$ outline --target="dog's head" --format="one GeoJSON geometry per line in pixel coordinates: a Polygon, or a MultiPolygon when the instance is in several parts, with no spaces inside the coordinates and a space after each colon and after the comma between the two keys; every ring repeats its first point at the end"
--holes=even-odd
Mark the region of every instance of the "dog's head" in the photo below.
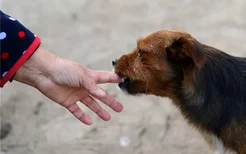
{"type": "Polygon", "coordinates": [[[113,61],[113,66],[116,74],[118,74],[123,80],[119,85],[120,88],[125,91],[132,95],[137,94],[145,93],[146,94],[153,94],[159,96],[171,96],[174,89],[176,85],[184,79],[186,75],[190,75],[193,71],[198,70],[205,64],[206,58],[204,52],[202,51],[200,43],[195,40],[192,36],[184,32],[178,31],[158,31],[137,42],[137,47],[131,52],[113,61]]]}

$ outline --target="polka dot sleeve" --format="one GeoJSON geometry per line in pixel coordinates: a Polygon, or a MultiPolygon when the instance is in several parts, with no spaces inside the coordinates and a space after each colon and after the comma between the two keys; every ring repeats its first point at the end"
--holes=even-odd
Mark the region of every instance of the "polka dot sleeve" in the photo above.
{"type": "Polygon", "coordinates": [[[1,66],[0,75],[1,75],[0,82],[0,86],[2,87],[9,81],[11,82],[13,77],[17,71],[35,51],[37,49],[41,42],[39,37],[35,35],[29,30],[25,27],[17,20],[10,16],[4,13],[0,10],[1,15],[0,18],[0,51],[1,57],[0,62],[1,66]]]}

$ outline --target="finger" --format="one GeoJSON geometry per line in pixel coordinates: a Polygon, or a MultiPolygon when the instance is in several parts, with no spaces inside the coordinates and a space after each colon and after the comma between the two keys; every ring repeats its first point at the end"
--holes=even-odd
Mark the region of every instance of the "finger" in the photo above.
{"type": "Polygon", "coordinates": [[[75,103],[71,105],[66,108],[78,119],[82,122],[87,125],[91,125],[92,123],[92,119],[82,111],[76,103],[75,103]]]}
{"type": "MultiPolygon", "coordinates": [[[[93,96],[102,102],[107,105],[112,109],[117,112],[121,112],[123,109],[122,103],[121,105],[118,101],[117,101],[110,95],[106,92],[104,93],[106,94],[98,97],[97,95],[93,95],[92,93],[92,97],[93,96]]],[[[99,89],[103,90],[100,88],[99,88],[99,89]]]]}
{"type": "Polygon", "coordinates": [[[93,79],[89,78],[88,78],[86,82],[85,80],[84,87],[84,88],[88,90],[89,94],[98,99],[109,106],[111,108],[115,111],[117,112],[121,112],[123,108],[123,106],[118,102],[110,95],[99,87],[97,85],[93,79]]]}
{"type": "Polygon", "coordinates": [[[73,90],[69,95],[66,100],[60,103],[61,105],[67,108],[69,106],[70,106],[81,99],[88,96],[89,95],[88,91],[82,88],[77,88],[73,90]]]}
{"type": "Polygon", "coordinates": [[[98,83],[119,83],[121,82],[121,78],[116,74],[112,72],[108,71],[97,71],[91,70],[92,72],[92,76],[95,82],[98,83]]]}
{"type": "Polygon", "coordinates": [[[104,91],[100,88],[99,88],[94,80],[95,79],[89,78],[84,82],[84,87],[89,93],[90,94],[94,96],[95,97],[100,97],[98,98],[103,97],[107,94],[106,93],[105,91],[104,91]]]}
{"type": "Polygon", "coordinates": [[[84,104],[90,109],[96,113],[100,118],[106,121],[110,120],[111,118],[110,114],[101,107],[95,100],[96,99],[94,99],[90,96],[87,97],[81,100],[83,104],[84,104]]]}

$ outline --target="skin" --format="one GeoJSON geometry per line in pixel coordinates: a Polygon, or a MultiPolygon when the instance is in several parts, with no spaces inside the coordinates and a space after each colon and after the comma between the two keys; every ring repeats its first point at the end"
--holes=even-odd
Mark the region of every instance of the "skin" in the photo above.
{"type": "Polygon", "coordinates": [[[124,107],[109,94],[98,86],[97,84],[108,83],[119,83],[121,80],[115,73],[106,71],[100,71],[89,69],[79,64],[56,56],[52,54],[48,51],[41,45],[32,56],[27,60],[23,66],[19,69],[14,77],[14,80],[33,87],[40,91],[44,95],[53,101],[64,107],[69,111],[79,120],[83,123],[87,125],[92,125],[92,119],[82,111],[79,107],[77,103],[78,102],[82,103],[97,114],[100,118],[106,121],[111,120],[111,115],[104,109],[100,106],[96,99],[102,102],[107,105],[113,110],[117,112],[121,112],[124,107]]]}

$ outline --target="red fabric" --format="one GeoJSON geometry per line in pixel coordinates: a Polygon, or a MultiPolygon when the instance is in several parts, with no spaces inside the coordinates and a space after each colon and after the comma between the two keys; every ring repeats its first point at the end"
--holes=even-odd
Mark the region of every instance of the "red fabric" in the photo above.
{"type": "Polygon", "coordinates": [[[2,87],[6,84],[5,83],[9,81],[10,79],[18,70],[28,59],[36,50],[40,44],[41,41],[39,37],[36,37],[32,43],[28,48],[26,51],[20,58],[13,66],[8,72],[0,81],[0,87],[2,87]]]}

